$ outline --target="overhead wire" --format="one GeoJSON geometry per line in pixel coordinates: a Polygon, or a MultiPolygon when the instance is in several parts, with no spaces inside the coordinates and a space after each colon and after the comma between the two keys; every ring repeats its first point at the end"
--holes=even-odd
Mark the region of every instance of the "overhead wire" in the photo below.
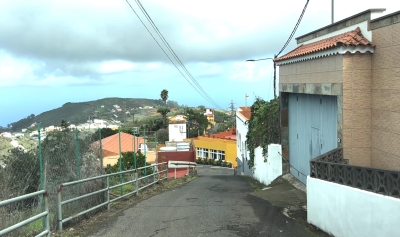
{"type": "Polygon", "coordinates": [[[158,28],[147,12],[144,7],[141,3],[140,0],[135,0],[137,4],[152,26],[153,28],[162,40],[163,42],[177,61],[181,66],[189,77],[197,86],[207,98],[211,101],[214,106],[219,107],[218,105],[208,94],[201,86],[197,81],[187,69],[170,45],[158,28]]]}
{"type": "Polygon", "coordinates": [[[308,5],[309,1],[310,0],[307,0],[307,1],[299,18],[293,30],[288,39],[282,48],[279,52],[275,57],[278,57],[280,54],[285,49],[292,39],[304,15],[308,5]]]}
{"type": "Polygon", "coordinates": [[[162,40],[174,57],[179,63],[179,64],[188,75],[190,74],[192,82],[186,77],[171,58],[153,35],[137,13],[129,2],[130,1],[126,0],[132,11],[133,11],[147,31],[163,52],[171,62],[174,66],[184,78],[199,94],[211,104],[218,108],[224,110],[216,103],[211,98],[198,83],[191,75],[189,72],[177,56],[156,26],[140,2],[136,1],[136,2],[141,10],[148,20],[158,35],[162,40]]]}

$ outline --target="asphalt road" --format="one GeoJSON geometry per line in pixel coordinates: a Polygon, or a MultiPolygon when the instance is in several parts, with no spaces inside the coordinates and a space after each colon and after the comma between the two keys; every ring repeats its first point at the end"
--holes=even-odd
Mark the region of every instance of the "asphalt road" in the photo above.
{"type": "Polygon", "coordinates": [[[224,168],[212,168],[204,166],[198,168],[198,178],[185,185],[145,200],[133,207],[124,211],[116,218],[110,220],[101,227],[99,231],[90,236],[144,236],[148,237],[159,236],[175,236],[179,237],[198,236],[227,236],[231,237],[238,236],[260,236],[293,237],[318,236],[309,230],[308,225],[284,216],[279,208],[273,206],[267,201],[250,194],[253,190],[253,185],[249,183],[249,178],[233,175],[233,170],[224,168]]]}

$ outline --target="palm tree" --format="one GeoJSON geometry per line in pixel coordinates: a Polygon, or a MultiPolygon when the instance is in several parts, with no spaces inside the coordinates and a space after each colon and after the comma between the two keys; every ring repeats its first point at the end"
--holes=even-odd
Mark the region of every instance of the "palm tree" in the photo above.
{"type": "Polygon", "coordinates": [[[160,96],[162,100],[163,100],[165,105],[166,105],[166,102],[168,98],[168,90],[164,89],[161,91],[161,92],[160,96]]]}
{"type": "Polygon", "coordinates": [[[165,107],[160,107],[159,109],[158,107],[157,113],[160,113],[161,114],[163,118],[164,124],[166,124],[166,117],[167,115],[170,111],[171,110],[165,107]]]}

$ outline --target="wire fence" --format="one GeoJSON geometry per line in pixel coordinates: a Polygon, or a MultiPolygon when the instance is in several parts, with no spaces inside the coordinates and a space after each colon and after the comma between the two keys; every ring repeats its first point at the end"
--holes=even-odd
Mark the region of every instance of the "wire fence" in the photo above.
{"type": "MultiPolygon", "coordinates": [[[[158,145],[156,132],[150,132],[136,128],[132,128],[132,134],[124,133],[119,130],[116,134],[103,138],[101,129],[81,130],[68,128],[47,132],[37,126],[37,135],[30,139],[37,139],[37,146],[29,150],[18,148],[10,150],[4,161],[4,167],[0,166],[0,201],[43,190],[49,194],[48,205],[50,216],[50,225],[52,229],[57,229],[57,189],[60,184],[101,175],[139,168],[152,163],[158,163],[158,145]]],[[[44,197],[37,196],[5,206],[0,207],[0,230],[4,229],[41,212],[44,210],[44,197]]],[[[65,198],[74,197],[87,194],[106,187],[105,180],[94,180],[65,188],[65,198]]],[[[67,216],[103,203],[106,197],[103,193],[99,193],[81,201],[68,204],[64,207],[67,216]]],[[[16,236],[33,235],[44,230],[44,220],[38,220],[6,236],[16,236]]],[[[128,184],[112,190],[110,194],[114,197],[121,196],[135,189],[134,184],[128,184]]],[[[113,176],[109,181],[111,186],[132,180],[132,173],[113,176]]],[[[139,177],[151,174],[156,171],[151,167],[139,170],[139,177]]],[[[143,185],[150,181],[142,178],[143,185]]],[[[91,212],[82,217],[84,218],[95,213],[91,212]]]]}

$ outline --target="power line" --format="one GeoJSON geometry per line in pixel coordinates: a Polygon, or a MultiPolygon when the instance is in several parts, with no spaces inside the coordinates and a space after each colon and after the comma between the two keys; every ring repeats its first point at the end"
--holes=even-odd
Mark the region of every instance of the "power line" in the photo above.
{"type": "Polygon", "coordinates": [[[187,69],[175,52],[171,47],[168,42],[158,28],[145,9],[141,3],[140,0],[135,0],[137,4],[152,26],[153,28],[162,40],[163,42],[172,54],[177,61],[181,66],[187,74],[189,77],[197,86],[207,98],[211,101],[214,106],[219,107],[218,105],[207,93],[200,85],[187,69]]]}
{"type": "MultiPolygon", "coordinates": [[[[147,27],[137,13],[129,2],[130,1],[126,0],[131,9],[135,14],[141,22],[153,39],[175,67],[179,72],[200,95],[213,105],[221,109],[222,108],[212,100],[209,96],[194,79],[193,77],[192,82],[198,86],[203,92],[200,92],[198,88],[190,82],[187,78],[177,66],[174,62],[166,52],[147,27]],[[205,94],[204,96],[203,93],[205,94]]],[[[170,44],[164,42],[165,39],[159,31],[158,29],[145,10],[140,3],[136,2],[150,23],[152,23],[153,22],[153,24],[151,24],[156,31],[156,32],[162,40],[163,39],[164,44],[168,44],[167,48],[169,47],[171,52],[172,48],[168,45],[170,44]]],[[[182,63],[178,58],[179,61],[181,66],[183,65],[184,70],[188,72],[187,70],[182,63]]],[[[177,58],[176,54],[173,53],[174,57],[177,58]]]]}
{"type": "Polygon", "coordinates": [[[296,25],[295,26],[291,34],[283,47],[275,57],[278,57],[281,52],[285,49],[290,42],[294,35],[304,15],[309,2],[309,0],[307,0],[307,1],[299,18],[296,25]]]}

